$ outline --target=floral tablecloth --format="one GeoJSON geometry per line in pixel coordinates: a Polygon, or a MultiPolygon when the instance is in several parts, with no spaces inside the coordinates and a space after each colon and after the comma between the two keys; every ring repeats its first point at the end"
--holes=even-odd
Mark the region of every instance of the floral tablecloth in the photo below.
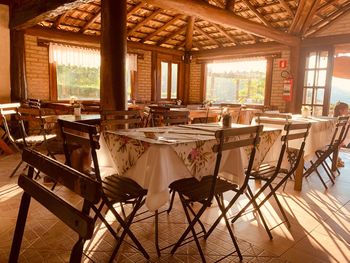
{"type": "MultiPolygon", "coordinates": [[[[169,184],[176,180],[193,176],[200,180],[201,177],[212,173],[215,165],[216,155],[212,152],[212,148],[216,141],[214,134],[215,130],[222,128],[217,124],[197,124],[193,125],[172,126],[155,128],[147,128],[124,131],[108,131],[104,132],[103,137],[112,159],[115,168],[118,173],[129,177],[148,190],[146,205],[151,211],[157,209],[166,203],[169,197],[168,188],[169,184]]],[[[240,185],[244,179],[244,166],[249,155],[249,149],[236,149],[224,152],[222,159],[220,171],[225,178],[240,185]]],[[[256,156],[255,161],[255,166],[259,165],[263,160],[267,153],[281,133],[281,129],[268,129],[263,132],[256,156]]]]}

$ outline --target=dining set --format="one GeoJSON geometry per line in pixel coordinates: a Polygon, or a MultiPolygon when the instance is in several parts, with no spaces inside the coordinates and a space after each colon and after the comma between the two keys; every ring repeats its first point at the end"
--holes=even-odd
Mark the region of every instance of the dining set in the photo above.
{"type": "MultiPolygon", "coordinates": [[[[155,218],[155,244],[159,257],[163,249],[170,249],[170,253],[174,255],[179,247],[190,242],[195,243],[202,261],[206,261],[199,239],[207,239],[219,224],[223,222],[232,241],[233,252],[241,259],[243,258],[236,238],[232,230],[232,224],[251,207],[256,211],[270,239],[274,238],[271,229],[262,212],[261,207],[272,198],[276,201],[283,222],[290,228],[290,223],[279,200],[277,193],[290,181],[294,180],[294,189],[301,191],[303,178],[316,174],[327,189],[328,182],[323,179],[319,172],[319,168],[325,169],[330,182],[334,185],[337,174],[335,164],[339,149],[347,134],[349,127],[348,116],[335,118],[329,117],[304,117],[298,115],[262,112],[256,113],[251,123],[243,123],[236,120],[228,127],[223,127],[222,122],[191,123],[189,113],[179,110],[164,112],[159,122],[145,123],[138,111],[102,111],[98,114],[77,116],[71,115],[56,116],[55,120],[58,126],[55,137],[60,138],[65,158],[64,162],[57,161],[49,146],[39,152],[34,145],[25,144],[30,135],[23,133],[27,125],[20,118],[22,133],[22,146],[17,149],[23,153],[22,161],[28,165],[27,173],[19,175],[19,185],[24,191],[11,250],[11,259],[18,259],[30,198],[36,199],[76,232],[80,236],[72,251],[71,262],[80,262],[85,241],[92,238],[97,221],[101,221],[117,241],[109,262],[113,261],[126,237],[130,238],[134,246],[146,259],[150,258],[149,253],[131,230],[131,225],[140,221],[138,213],[144,206],[155,218]],[[188,223],[187,227],[183,233],[179,233],[178,241],[165,248],[161,248],[159,244],[158,217],[164,212],[171,213],[175,197],[181,203],[188,223]],[[34,173],[43,173],[57,184],[64,185],[83,198],[82,209],[74,208],[58,197],[59,193],[40,184],[34,173]],[[218,208],[217,218],[212,225],[205,225],[201,219],[208,209],[213,206],[218,208]],[[119,225],[119,231],[105,219],[105,208],[113,214],[119,225]],[[231,210],[244,194],[249,201],[232,216],[231,210]],[[253,180],[262,182],[261,187],[254,190],[249,183],[253,180]],[[50,169],[57,166],[63,172],[59,175],[50,169]],[[45,202],[46,195],[55,200],[53,203],[45,202]],[[76,165],[77,158],[86,164],[84,169],[82,165],[76,165]],[[76,220],[76,225],[71,221],[73,213],[76,220]]],[[[10,117],[4,113],[10,110],[19,114],[19,106],[13,105],[0,105],[2,122],[6,125],[10,117]]],[[[21,143],[12,137],[11,130],[7,129],[14,145],[18,146],[21,143]]],[[[48,133],[42,138],[45,142],[50,141],[48,133]]]]}

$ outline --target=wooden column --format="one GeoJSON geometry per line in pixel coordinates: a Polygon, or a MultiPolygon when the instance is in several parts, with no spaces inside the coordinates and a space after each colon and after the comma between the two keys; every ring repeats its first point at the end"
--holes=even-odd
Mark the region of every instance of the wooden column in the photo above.
{"type": "Polygon", "coordinates": [[[101,80],[100,84],[101,106],[102,110],[124,110],[126,107],[126,79],[125,73],[127,44],[127,34],[126,27],[127,5],[126,0],[114,1],[116,0],[102,0],[101,3],[101,80]]]}
{"type": "Polygon", "coordinates": [[[190,16],[187,20],[186,40],[185,43],[184,64],[184,104],[188,104],[189,100],[190,88],[190,76],[191,60],[192,56],[191,51],[193,43],[192,44],[194,23],[195,22],[194,17],[190,16]]]}
{"type": "Polygon", "coordinates": [[[299,113],[300,113],[303,96],[302,92],[302,86],[301,88],[299,84],[300,58],[301,54],[300,45],[293,47],[290,48],[290,73],[293,78],[293,86],[292,101],[286,104],[286,112],[299,113]]]}
{"type": "Polygon", "coordinates": [[[10,30],[10,68],[11,90],[11,102],[19,102],[27,98],[27,86],[25,66],[25,53],[24,32],[15,30],[10,30]]]}

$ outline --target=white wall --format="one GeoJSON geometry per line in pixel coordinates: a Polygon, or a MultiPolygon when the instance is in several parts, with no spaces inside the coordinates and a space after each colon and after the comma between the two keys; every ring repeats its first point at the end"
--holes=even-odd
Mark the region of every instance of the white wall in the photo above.
{"type": "Polygon", "coordinates": [[[10,102],[10,33],[8,25],[9,21],[9,6],[0,4],[0,102],[10,102]]]}

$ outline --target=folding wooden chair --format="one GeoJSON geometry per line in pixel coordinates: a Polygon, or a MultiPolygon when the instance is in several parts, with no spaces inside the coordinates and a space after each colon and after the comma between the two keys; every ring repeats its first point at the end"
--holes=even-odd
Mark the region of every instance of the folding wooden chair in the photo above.
{"type": "Polygon", "coordinates": [[[95,220],[99,217],[116,239],[117,243],[109,261],[112,263],[121,245],[126,234],[128,234],[136,246],[137,251],[138,250],[148,259],[149,255],[135,236],[130,229],[130,227],[137,212],[143,205],[147,191],[141,187],[135,182],[127,177],[116,175],[112,175],[102,178],[101,175],[96,151],[100,146],[98,141],[99,139],[99,135],[96,126],[75,122],[64,121],[59,119],[58,122],[60,127],[63,140],[63,145],[67,164],[72,165],[70,146],[79,146],[88,148],[92,157],[94,172],[92,174],[100,184],[102,189],[102,202],[98,208],[96,207],[93,208],[96,213],[95,220]],[[104,205],[107,205],[108,209],[112,212],[123,230],[119,236],[109,223],[105,219],[101,212],[104,205]],[[113,206],[118,203],[125,204],[131,204],[132,210],[129,215],[124,217],[123,218],[113,206]]]}
{"type": "Polygon", "coordinates": [[[289,113],[274,113],[258,112],[260,113],[255,113],[255,122],[258,124],[270,124],[283,125],[291,121],[292,117],[293,116],[289,113]]]}
{"type": "Polygon", "coordinates": [[[134,128],[139,128],[143,126],[141,116],[139,111],[137,110],[115,111],[111,111],[113,110],[107,111],[106,110],[101,112],[101,126],[106,130],[112,130],[134,128]]]}
{"type": "Polygon", "coordinates": [[[21,201],[9,258],[9,262],[18,262],[20,250],[31,198],[33,198],[55,215],[69,227],[79,235],[79,239],[75,244],[72,250],[70,258],[71,263],[81,262],[84,243],[93,236],[94,228],[94,220],[89,215],[90,208],[99,202],[101,193],[99,183],[83,174],[57,161],[31,149],[24,149],[22,155],[22,160],[27,163],[29,167],[27,175],[21,174],[18,180],[18,184],[24,191],[21,201]],[[82,209],[78,209],[73,205],[66,201],[55,192],[51,191],[33,179],[34,173],[34,168],[46,174],[83,198],[83,202],[82,209]]]}
{"type": "Polygon", "coordinates": [[[243,194],[247,186],[255,155],[257,145],[260,139],[259,135],[262,130],[262,126],[253,126],[249,127],[227,129],[216,131],[215,136],[218,142],[213,148],[213,152],[217,154],[215,169],[213,175],[204,176],[199,182],[196,178],[189,178],[176,181],[170,185],[170,189],[178,193],[188,221],[189,225],[178,241],[171,250],[171,254],[174,254],[179,247],[183,244],[186,238],[186,244],[189,242],[186,236],[191,232],[197,247],[200,255],[203,262],[205,262],[205,258],[198,239],[202,233],[207,239],[214,228],[212,227],[207,233],[200,219],[203,214],[212,204],[214,198],[216,199],[222,216],[225,220],[227,228],[238,256],[242,261],[242,256],[238,245],[226,215],[228,211],[236,201],[239,196],[243,194]],[[249,163],[246,173],[246,177],[243,184],[239,186],[229,181],[219,177],[219,173],[222,154],[225,151],[241,147],[252,147],[249,163]],[[223,192],[233,191],[235,195],[226,207],[222,199],[223,192]],[[192,209],[191,205],[196,202],[202,205],[200,209],[196,212],[192,209]],[[197,233],[194,227],[197,223],[201,225],[203,231],[197,233]],[[195,216],[191,219],[190,213],[195,216]]]}
{"type": "Polygon", "coordinates": [[[163,120],[165,126],[175,125],[184,124],[188,124],[189,120],[189,111],[181,110],[170,110],[168,111],[167,111],[162,114],[163,120]]]}
{"type": "Polygon", "coordinates": [[[330,181],[334,184],[334,177],[333,173],[331,169],[328,165],[326,161],[329,157],[330,159],[333,154],[333,158],[337,158],[338,153],[340,145],[343,141],[348,131],[348,124],[349,116],[339,116],[337,122],[336,126],[330,143],[325,149],[316,151],[315,153],[317,157],[316,161],[311,161],[311,165],[304,174],[304,177],[309,177],[314,171],[321,181],[326,190],[328,189],[327,185],[318,170],[318,167],[321,165],[324,169],[330,181]]]}

